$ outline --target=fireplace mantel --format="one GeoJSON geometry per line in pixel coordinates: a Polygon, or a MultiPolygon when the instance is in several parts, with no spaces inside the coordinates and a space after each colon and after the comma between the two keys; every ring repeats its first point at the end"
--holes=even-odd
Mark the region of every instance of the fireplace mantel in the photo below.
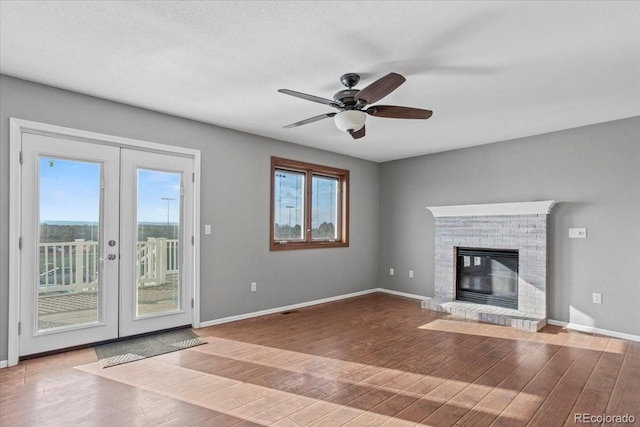
{"type": "Polygon", "coordinates": [[[549,200],[547,201],[536,201],[524,202],[502,203],[466,205],[435,206],[425,208],[431,211],[434,217],[454,217],[477,216],[514,215],[537,215],[539,214],[548,215],[557,201],[549,200]]]}

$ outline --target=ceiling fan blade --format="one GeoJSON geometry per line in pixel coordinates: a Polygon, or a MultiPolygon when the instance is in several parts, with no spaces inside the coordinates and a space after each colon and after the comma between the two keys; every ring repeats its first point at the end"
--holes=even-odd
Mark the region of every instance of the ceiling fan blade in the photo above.
{"type": "Polygon", "coordinates": [[[295,91],[286,89],[279,89],[278,92],[310,101],[319,103],[331,106],[336,108],[340,108],[342,107],[341,103],[331,100],[295,91]]]}
{"type": "Polygon", "coordinates": [[[284,126],[284,128],[291,128],[303,125],[317,121],[335,116],[338,113],[328,113],[316,116],[297,122],[284,126]]]}
{"type": "Polygon", "coordinates": [[[350,135],[354,138],[352,139],[357,139],[361,138],[365,136],[365,126],[363,126],[360,130],[356,131],[350,132],[350,135]]]}
{"type": "Polygon", "coordinates": [[[398,106],[378,105],[376,106],[372,106],[365,110],[367,114],[378,117],[410,119],[427,119],[431,117],[433,113],[431,110],[420,109],[416,108],[398,106]]]}
{"type": "Polygon", "coordinates": [[[363,101],[365,105],[374,103],[386,96],[396,89],[407,80],[399,74],[392,72],[372,83],[357,93],[354,98],[355,101],[363,101]]]}

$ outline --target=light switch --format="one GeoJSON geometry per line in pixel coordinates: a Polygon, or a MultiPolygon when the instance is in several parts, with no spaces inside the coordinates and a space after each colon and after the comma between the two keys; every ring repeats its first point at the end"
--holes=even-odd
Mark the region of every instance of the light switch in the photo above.
{"type": "Polygon", "coordinates": [[[210,235],[211,233],[211,225],[205,225],[204,228],[204,234],[206,235],[210,235]]]}
{"type": "Polygon", "coordinates": [[[569,228],[569,238],[586,238],[587,236],[587,229],[585,228],[569,228]]]}

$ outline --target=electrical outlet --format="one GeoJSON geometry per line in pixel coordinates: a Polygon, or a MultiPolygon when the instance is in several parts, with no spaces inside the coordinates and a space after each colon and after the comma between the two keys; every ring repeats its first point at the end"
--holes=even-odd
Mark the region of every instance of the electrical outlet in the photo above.
{"type": "Polygon", "coordinates": [[[593,293],[592,295],[594,305],[595,304],[602,304],[602,294],[600,293],[593,293]]]}
{"type": "Polygon", "coordinates": [[[256,282],[252,282],[251,285],[251,292],[256,292],[257,288],[257,284],[256,282]]]}
{"type": "Polygon", "coordinates": [[[414,273],[413,270],[409,270],[409,278],[413,278],[414,277],[414,273]]]}
{"type": "Polygon", "coordinates": [[[394,268],[390,268],[389,273],[392,277],[395,273],[394,268]]]}

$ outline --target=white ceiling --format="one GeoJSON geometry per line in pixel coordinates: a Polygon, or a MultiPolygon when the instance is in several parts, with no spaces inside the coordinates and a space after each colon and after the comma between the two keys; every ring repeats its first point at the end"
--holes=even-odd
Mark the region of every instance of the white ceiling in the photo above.
{"type": "Polygon", "coordinates": [[[640,115],[640,2],[581,2],[521,1],[407,2],[159,1],[1,1],[0,6],[0,73],[238,130],[375,161],[385,161],[516,138],[640,115]],[[391,71],[404,75],[408,80],[378,104],[402,105],[434,110],[430,120],[404,120],[367,117],[367,136],[357,141],[337,129],[330,119],[291,129],[282,129],[284,125],[334,110],[330,107],[277,93],[277,89],[286,88],[330,99],[342,86],[338,78],[348,71],[362,74],[360,89],[391,71]]]}

